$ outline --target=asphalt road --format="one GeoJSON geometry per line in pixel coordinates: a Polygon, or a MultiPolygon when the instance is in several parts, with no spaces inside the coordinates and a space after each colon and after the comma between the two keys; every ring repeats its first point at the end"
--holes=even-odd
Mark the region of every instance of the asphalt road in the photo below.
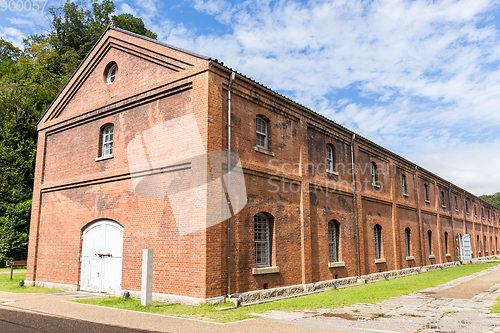
{"type": "Polygon", "coordinates": [[[38,333],[42,332],[57,333],[82,333],[86,332],[99,333],[153,333],[153,331],[139,330],[116,326],[99,324],[87,321],[61,317],[49,316],[41,314],[14,310],[10,310],[0,306],[0,333],[38,333]]]}

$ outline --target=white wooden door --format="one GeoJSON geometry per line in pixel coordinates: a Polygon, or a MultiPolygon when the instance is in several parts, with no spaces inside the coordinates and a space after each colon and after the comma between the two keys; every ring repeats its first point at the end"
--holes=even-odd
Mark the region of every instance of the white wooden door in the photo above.
{"type": "Polygon", "coordinates": [[[92,224],[84,230],[83,235],[82,253],[81,284],[80,289],[87,291],[104,292],[114,294],[120,294],[121,290],[122,261],[123,241],[123,227],[114,221],[108,220],[102,220],[92,224]]]}

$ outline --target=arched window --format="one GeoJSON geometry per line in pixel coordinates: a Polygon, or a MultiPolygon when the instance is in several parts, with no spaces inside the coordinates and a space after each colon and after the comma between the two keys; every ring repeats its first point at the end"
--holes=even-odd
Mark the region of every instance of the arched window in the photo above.
{"type": "Polygon", "coordinates": [[[372,185],[375,185],[378,179],[377,170],[377,166],[375,162],[371,162],[371,169],[372,185]]]}
{"type": "Polygon", "coordinates": [[[267,150],[268,148],[268,124],[266,120],[261,116],[257,116],[256,121],[256,146],[259,148],[267,150]]]}
{"type": "Polygon", "coordinates": [[[339,247],[340,227],[340,223],[337,221],[333,220],[328,223],[329,246],[329,258],[330,262],[336,262],[340,261],[339,258],[339,247]]]}
{"type": "Polygon", "coordinates": [[[269,217],[262,213],[254,215],[254,235],[255,257],[255,266],[258,267],[266,266],[270,266],[270,222],[269,217]]]}
{"type": "Polygon", "coordinates": [[[441,199],[442,207],[444,208],[446,207],[445,200],[445,196],[444,191],[441,191],[441,199]]]}
{"type": "Polygon", "coordinates": [[[448,248],[448,234],[446,231],[444,234],[445,249],[445,253],[447,254],[449,253],[448,248]]]}
{"type": "Polygon", "coordinates": [[[488,221],[491,221],[491,212],[488,208],[488,221]]]}
{"type": "Polygon", "coordinates": [[[429,255],[432,255],[433,251],[432,253],[432,231],[430,230],[428,230],[428,245],[429,255]]]}
{"type": "Polygon", "coordinates": [[[477,207],[478,206],[474,205],[474,216],[477,220],[478,215],[477,217],[477,207]]]}
{"type": "Polygon", "coordinates": [[[411,232],[410,228],[407,227],[405,230],[406,249],[406,255],[407,257],[411,256],[411,232]]]}
{"type": "Polygon", "coordinates": [[[109,124],[111,125],[107,125],[101,129],[101,136],[102,146],[101,155],[102,157],[111,156],[113,155],[113,146],[114,128],[113,124],[109,124]]]}
{"type": "Polygon", "coordinates": [[[424,184],[424,200],[427,202],[429,202],[428,187],[428,185],[426,184],[424,184]]]}
{"type": "Polygon", "coordinates": [[[483,235],[483,249],[484,253],[482,254],[486,255],[487,244],[487,240],[486,235],[483,235]]]}
{"type": "Polygon", "coordinates": [[[466,214],[469,214],[469,205],[467,199],[465,202],[466,212],[466,214]]]}
{"type": "Polygon", "coordinates": [[[458,204],[458,200],[456,195],[454,198],[455,204],[455,211],[458,212],[458,208],[459,208],[458,204]]]}
{"type": "Polygon", "coordinates": [[[335,163],[334,157],[335,149],[333,145],[329,144],[327,144],[326,149],[326,166],[327,170],[332,172],[336,171],[335,170],[334,162],[335,163]]]}
{"type": "Polygon", "coordinates": [[[107,84],[111,84],[115,79],[117,75],[117,64],[115,63],[111,63],[109,68],[107,71],[106,76],[106,82],[107,84]]]}
{"type": "Polygon", "coordinates": [[[402,191],[404,195],[407,195],[407,185],[406,176],[404,175],[402,175],[402,191]]]}
{"type": "Polygon", "coordinates": [[[481,218],[484,220],[485,219],[484,208],[483,206],[481,209],[481,218]]]}
{"type": "Polygon", "coordinates": [[[382,256],[382,227],[378,224],[374,226],[374,231],[375,249],[375,253],[376,259],[380,259],[382,256]]]}

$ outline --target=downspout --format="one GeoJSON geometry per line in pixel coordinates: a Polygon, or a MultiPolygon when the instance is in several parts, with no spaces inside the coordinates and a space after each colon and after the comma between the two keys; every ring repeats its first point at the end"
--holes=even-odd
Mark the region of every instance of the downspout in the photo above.
{"type": "Polygon", "coordinates": [[[357,275],[358,279],[360,277],[359,246],[358,233],[357,216],[356,193],[355,175],[354,152],[354,147],[355,135],[353,132],[351,143],[351,154],[352,178],[352,182],[354,210],[355,233],[356,239],[356,253],[357,271],[357,275]]]}
{"type": "Polygon", "coordinates": [[[416,200],[417,218],[418,225],[419,243],[419,249],[421,266],[425,265],[424,264],[423,260],[422,247],[422,242],[421,227],[421,218],[419,209],[419,205],[417,185],[417,178],[416,173],[417,175],[418,166],[415,166],[414,179],[415,196],[416,200]]]}
{"type": "MultiPolygon", "coordinates": [[[[451,238],[451,240],[453,240],[455,236],[454,229],[454,220],[453,215],[455,211],[456,207],[454,209],[453,204],[451,187],[452,185],[450,182],[449,184],[449,199],[451,212],[450,212],[452,227],[452,231],[453,235],[451,238]]],[[[457,259],[457,250],[455,244],[454,247],[454,254],[455,262],[457,259]]]]}
{"type": "Polygon", "coordinates": [[[231,294],[230,290],[231,284],[231,280],[230,276],[231,272],[230,266],[231,262],[231,241],[230,237],[231,225],[231,177],[231,91],[232,87],[235,77],[235,73],[231,71],[230,79],[228,87],[228,140],[227,171],[227,202],[228,200],[227,209],[228,222],[227,237],[227,254],[228,252],[227,261],[227,280],[228,286],[227,295],[229,298],[231,294]]]}

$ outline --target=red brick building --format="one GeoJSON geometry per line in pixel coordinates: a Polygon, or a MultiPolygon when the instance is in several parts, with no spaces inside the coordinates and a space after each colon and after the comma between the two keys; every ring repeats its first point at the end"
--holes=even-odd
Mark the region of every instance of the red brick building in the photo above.
{"type": "Polygon", "coordinates": [[[193,161],[183,161],[184,146],[190,146],[190,157],[208,152],[226,152],[228,145],[228,89],[231,93],[231,150],[239,156],[245,182],[246,204],[231,217],[231,293],[302,284],[457,260],[456,235],[471,234],[474,257],[498,254],[500,210],[447,181],[275,92],[240,74],[230,83],[232,70],[215,60],[110,26],[40,120],[27,275],[28,281],[63,288],[113,292],[140,291],[142,249],[155,249],[153,293],[205,299],[226,295],[228,291],[227,232],[226,206],[215,199],[210,187],[199,184],[216,179],[213,168],[201,168],[200,181],[187,177],[190,183],[184,190],[199,189],[196,199],[186,199],[187,209],[176,209],[174,202],[182,202],[184,196],[162,196],[159,192],[182,188],[183,184],[176,183],[175,172],[193,172],[193,161]],[[168,165],[154,165],[149,159],[147,149],[176,160],[168,165]],[[194,124],[193,130],[185,131],[173,126],[184,121],[194,124]],[[163,124],[169,124],[168,144],[161,140],[163,124]],[[149,182],[142,180],[145,174],[152,175],[149,182]]]}

